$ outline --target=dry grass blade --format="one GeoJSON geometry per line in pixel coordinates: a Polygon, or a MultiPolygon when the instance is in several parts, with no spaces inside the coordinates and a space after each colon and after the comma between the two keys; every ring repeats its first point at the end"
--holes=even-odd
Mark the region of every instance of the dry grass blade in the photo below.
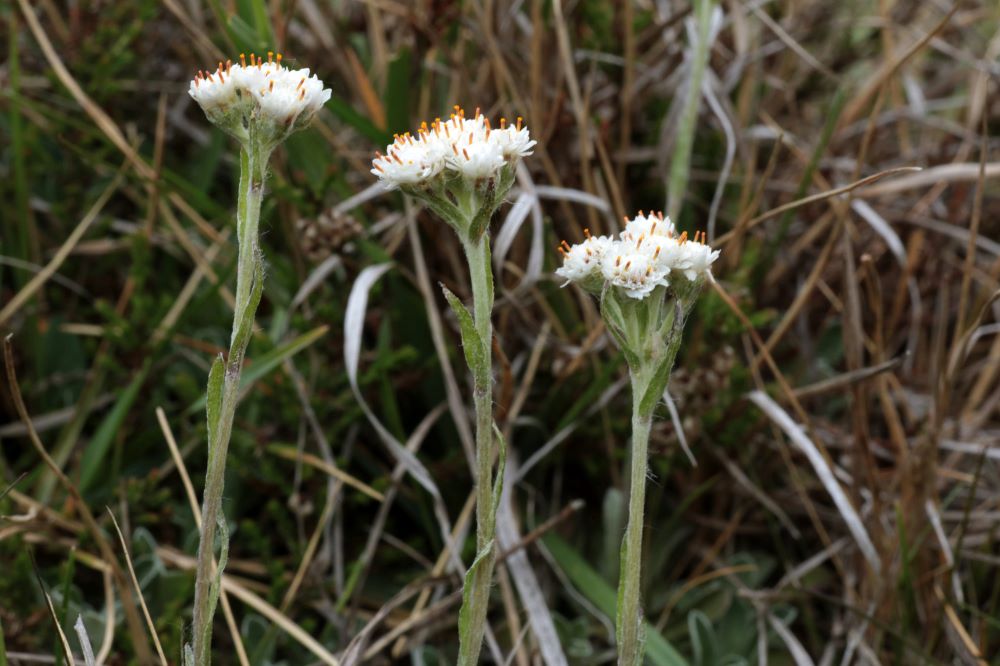
{"type": "Polygon", "coordinates": [[[93,650],[90,639],[83,621],[82,616],[78,615],[74,627],[76,633],[83,652],[85,666],[97,666],[97,662],[93,650]]]}
{"type": "Polygon", "coordinates": [[[785,644],[794,661],[797,666],[815,666],[814,662],[800,642],[783,622],[770,613],[767,616],[768,623],[778,636],[785,644]]]}
{"type": "MultiPolygon", "coordinates": [[[[749,220],[743,230],[751,228],[762,222],[799,207],[853,191],[887,177],[902,173],[921,171],[921,167],[899,167],[880,172],[866,177],[844,186],[805,197],[774,208],[749,220]]],[[[717,244],[724,244],[735,234],[731,231],[719,237],[717,244]]],[[[855,193],[855,196],[864,196],[872,192],[868,190],[862,190],[855,193]]]]}
{"type": "Polygon", "coordinates": [[[33,427],[31,418],[24,403],[17,380],[13,355],[12,334],[8,334],[3,340],[3,356],[10,394],[18,414],[27,429],[29,439],[46,466],[55,476],[72,498],[82,516],[84,522],[114,574],[124,610],[125,616],[137,655],[141,660],[145,659],[147,663],[152,662],[153,657],[150,651],[141,622],[136,614],[130,589],[105,535],[77,488],[49,455],[33,427]]]}
{"type": "Polygon", "coordinates": [[[145,601],[138,579],[135,573],[133,565],[126,541],[118,523],[109,506],[107,512],[111,519],[119,539],[120,546],[125,557],[127,567],[135,590],[151,637],[162,665],[167,666],[167,661],[154,624],[145,601]]]}
{"type": "MultiPolygon", "coordinates": [[[[982,170],[979,164],[970,163],[941,165],[924,168],[921,172],[876,185],[867,185],[854,194],[858,197],[869,198],[890,194],[896,194],[907,191],[945,183],[954,183],[978,181],[981,176],[985,179],[993,179],[1000,178],[1000,161],[983,164],[982,170]]],[[[911,167],[903,170],[916,170],[911,167]]]]}
{"type": "Polygon", "coordinates": [[[99,215],[108,201],[121,184],[124,176],[123,169],[119,171],[95,202],[90,209],[45,267],[34,276],[0,311],[0,326],[6,323],[15,312],[51,278],[70,254],[99,215]]]}
{"type": "Polygon", "coordinates": [[[801,426],[794,422],[787,412],[766,394],[760,391],[753,391],[748,396],[767,416],[779,426],[796,446],[807,458],[836,505],[866,560],[875,572],[881,571],[882,567],[878,554],[861,519],[847,497],[833,473],[827,461],[807,436],[801,426]]]}
{"type": "Polygon", "coordinates": [[[302,462],[319,470],[341,481],[345,484],[352,487],[378,502],[382,502],[385,498],[383,494],[362,481],[312,454],[301,452],[292,447],[276,445],[271,445],[267,449],[279,457],[289,460],[302,462]]]}
{"type": "MultiPolygon", "coordinates": [[[[563,666],[568,663],[560,643],[558,635],[539,583],[530,565],[529,559],[522,548],[510,554],[505,561],[505,566],[510,570],[514,583],[528,616],[529,624],[537,642],[545,664],[549,666],[563,666]]],[[[516,460],[509,458],[507,463],[508,467],[497,516],[497,536],[500,548],[509,552],[520,540],[513,508],[513,479],[517,469],[516,460]]]]}
{"type": "Polygon", "coordinates": [[[56,628],[60,642],[61,649],[68,664],[76,664],[77,662],[73,654],[67,638],[62,628],[58,619],[58,615],[48,591],[44,589],[40,576],[36,569],[36,576],[38,576],[38,582],[42,589],[46,602],[50,616],[56,628]]]}

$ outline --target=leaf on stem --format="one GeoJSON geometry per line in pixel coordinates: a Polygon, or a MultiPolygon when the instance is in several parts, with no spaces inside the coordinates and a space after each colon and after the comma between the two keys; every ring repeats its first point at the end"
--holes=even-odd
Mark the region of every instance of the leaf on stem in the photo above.
{"type": "Polygon", "coordinates": [[[246,349],[253,329],[254,317],[262,295],[264,278],[263,265],[263,259],[258,250],[253,260],[254,264],[253,281],[249,300],[243,311],[231,344],[230,361],[242,362],[242,356],[246,349]]]}
{"type": "Polygon", "coordinates": [[[612,288],[606,287],[600,296],[600,313],[609,331],[626,357],[626,361],[630,368],[638,368],[640,364],[640,359],[637,353],[632,348],[627,338],[624,317],[621,307],[616,299],[612,288]]]}
{"type": "Polygon", "coordinates": [[[489,375],[489,368],[485,368],[486,362],[486,350],[483,342],[476,328],[472,315],[460,300],[446,287],[442,283],[441,287],[448,302],[457,317],[460,328],[464,353],[468,365],[476,378],[489,375]]]}
{"type": "Polygon", "coordinates": [[[472,595],[475,590],[479,589],[478,578],[483,575],[492,576],[493,563],[495,556],[495,540],[491,538],[479,552],[466,574],[463,587],[463,600],[459,613],[458,624],[460,645],[459,656],[469,653],[465,646],[471,640],[482,640],[482,631],[476,632],[473,626],[473,602],[472,595]],[[475,637],[478,632],[478,639],[475,637]]]}
{"type": "Polygon", "coordinates": [[[215,449],[215,441],[222,401],[225,364],[221,353],[216,356],[211,367],[208,380],[206,412],[207,416],[209,458],[215,449]]]}

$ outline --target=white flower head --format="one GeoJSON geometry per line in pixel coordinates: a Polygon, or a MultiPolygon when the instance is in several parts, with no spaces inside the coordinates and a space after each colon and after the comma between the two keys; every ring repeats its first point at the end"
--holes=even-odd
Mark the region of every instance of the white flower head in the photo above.
{"type": "Polygon", "coordinates": [[[704,242],[705,238],[704,232],[696,232],[694,240],[687,240],[685,232],[679,245],[677,262],[675,268],[684,274],[687,279],[693,282],[706,277],[711,273],[711,266],[720,254],[720,250],[714,250],[704,242]]]}
{"type": "Polygon", "coordinates": [[[404,135],[397,135],[394,143],[388,146],[386,155],[376,151],[376,157],[373,161],[371,173],[393,188],[403,185],[415,185],[433,178],[443,170],[445,163],[444,147],[438,142],[430,141],[424,133],[415,139],[408,133],[404,135]]]}
{"type": "Polygon", "coordinates": [[[635,240],[641,237],[673,237],[676,233],[676,229],[669,217],[665,217],[662,212],[650,212],[648,216],[641,211],[636,217],[631,219],[625,218],[625,229],[620,236],[626,240],[631,239],[635,240]]]}
{"type": "Polygon", "coordinates": [[[569,281],[577,282],[592,292],[599,292],[604,283],[620,288],[625,295],[637,299],[644,299],[658,286],[670,286],[672,281],[679,290],[685,282],[698,283],[710,274],[712,264],[721,253],[708,246],[703,232],[696,232],[693,240],[689,240],[687,232],[677,235],[673,223],[660,212],[647,215],[640,211],[639,215],[631,219],[625,218],[625,229],[616,237],[592,237],[586,229],[586,240],[572,247],[564,241],[559,248],[564,263],[555,273],[569,281]]]}
{"type": "Polygon", "coordinates": [[[517,117],[516,124],[508,126],[505,118],[501,118],[499,128],[492,130],[488,137],[490,142],[498,146],[505,159],[518,159],[532,154],[532,149],[537,142],[531,139],[528,129],[522,126],[523,118],[517,117]]]}
{"type": "Polygon", "coordinates": [[[587,228],[583,230],[586,238],[583,242],[571,246],[564,240],[558,248],[563,258],[563,265],[554,272],[568,281],[578,282],[586,284],[592,282],[594,278],[603,279],[601,275],[602,259],[614,247],[616,242],[610,236],[592,236],[587,228]]]}
{"type": "Polygon", "coordinates": [[[500,129],[494,129],[489,120],[478,109],[470,119],[461,107],[455,106],[448,120],[435,119],[433,123],[423,122],[414,137],[408,133],[396,136],[394,142],[386,148],[385,155],[376,153],[371,172],[391,187],[408,186],[427,189],[439,176],[457,175],[472,185],[495,181],[505,169],[513,166],[519,158],[529,154],[535,143],[519,118],[516,125],[508,127],[502,118],[500,129]]]}
{"type": "Polygon", "coordinates": [[[282,55],[268,52],[268,61],[251,53],[248,64],[245,54],[240,54],[240,64],[220,63],[216,71],[208,74],[200,71],[189,87],[189,94],[202,108],[210,120],[242,139],[254,134],[270,146],[278,143],[292,132],[305,126],[331,97],[331,92],[316,75],[311,75],[309,69],[290,69],[281,64],[282,55]]]}
{"type": "Polygon", "coordinates": [[[494,143],[482,140],[476,141],[473,133],[462,134],[469,137],[468,141],[459,141],[452,144],[452,154],[447,157],[448,167],[470,180],[475,181],[493,177],[507,164],[500,147],[494,143]]]}
{"type": "Polygon", "coordinates": [[[668,273],[657,267],[656,263],[650,255],[642,252],[633,252],[628,254],[607,253],[603,258],[601,267],[604,278],[613,285],[622,289],[627,296],[640,300],[645,299],[657,286],[668,286],[668,273]]]}

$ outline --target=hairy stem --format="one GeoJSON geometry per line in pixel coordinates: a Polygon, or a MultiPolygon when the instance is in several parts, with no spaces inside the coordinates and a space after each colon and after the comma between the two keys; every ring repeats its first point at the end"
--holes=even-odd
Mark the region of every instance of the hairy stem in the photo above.
{"type": "Polygon", "coordinates": [[[259,300],[263,258],[259,246],[258,229],[267,158],[266,151],[244,148],[241,152],[241,173],[237,214],[238,252],[236,300],[229,353],[225,366],[221,399],[217,417],[208,423],[209,454],[202,510],[202,519],[197,561],[193,621],[193,650],[196,666],[209,666],[211,659],[211,642],[212,626],[218,592],[213,590],[215,578],[215,537],[220,519],[224,520],[221,503],[224,486],[226,458],[238,397],[242,364],[259,300]]]}
{"type": "Polygon", "coordinates": [[[474,381],[474,399],[476,422],[476,480],[477,558],[484,557],[471,576],[471,588],[467,593],[469,625],[467,631],[460,631],[459,666],[472,666],[477,664],[484,632],[495,558],[493,541],[495,529],[495,509],[492,492],[493,442],[492,385],[492,327],[491,318],[494,295],[488,235],[484,234],[477,239],[465,241],[464,245],[469,267],[473,296],[473,316],[476,330],[484,346],[484,359],[479,368],[471,368],[474,381]]]}
{"type": "Polygon", "coordinates": [[[620,666],[642,665],[644,652],[642,642],[641,572],[642,544],[649,436],[653,412],[642,413],[640,409],[641,396],[645,393],[647,383],[640,369],[632,373],[633,404],[632,415],[632,435],[630,455],[630,472],[628,518],[623,544],[619,591],[619,602],[617,636],[620,666]]]}

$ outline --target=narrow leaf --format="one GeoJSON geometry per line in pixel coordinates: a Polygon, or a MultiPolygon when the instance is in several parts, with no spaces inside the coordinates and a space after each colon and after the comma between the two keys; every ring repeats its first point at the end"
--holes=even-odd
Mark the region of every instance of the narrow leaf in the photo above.
{"type": "MultiPolygon", "coordinates": [[[[477,640],[472,624],[473,608],[472,592],[478,588],[477,583],[479,576],[492,574],[493,562],[495,555],[494,540],[491,539],[479,552],[466,574],[463,587],[463,601],[459,613],[458,626],[460,643],[466,644],[471,640],[477,640]]],[[[460,648],[459,653],[466,654],[466,650],[460,648]]],[[[478,640],[483,640],[480,632],[478,640]]]]}
{"type": "Polygon", "coordinates": [[[211,367],[208,380],[207,397],[207,419],[209,456],[214,449],[216,432],[219,422],[219,415],[221,409],[225,364],[221,353],[215,359],[211,367]]]}
{"type": "MultiPolygon", "coordinates": [[[[561,568],[580,593],[609,617],[615,610],[616,599],[614,590],[610,586],[590,564],[564,540],[554,533],[549,533],[542,537],[542,541],[561,568]]],[[[647,643],[646,654],[647,659],[658,666],[689,666],[687,662],[675,648],[654,628],[645,623],[647,643]]]]}
{"type": "Polygon", "coordinates": [[[486,362],[486,357],[483,343],[475,327],[474,321],[472,316],[462,302],[449,290],[442,283],[441,287],[443,292],[458,320],[460,328],[464,352],[467,363],[475,378],[483,375],[482,369],[486,362]]]}
{"type": "MultiPolygon", "coordinates": [[[[258,380],[267,375],[285,361],[311,345],[328,332],[328,326],[324,325],[311,330],[289,342],[275,348],[258,358],[241,373],[240,390],[244,390],[258,380]]],[[[189,414],[206,408],[207,402],[207,393],[185,410],[189,414]]]]}
{"type": "Polygon", "coordinates": [[[151,362],[147,361],[120,395],[114,406],[101,423],[94,435],[88,443],[81,459],[81,466],[79,488],[82,493],[92,487],[107,463],[107,454],[117,434],[135,402],[151,368],[151,362]]]}

